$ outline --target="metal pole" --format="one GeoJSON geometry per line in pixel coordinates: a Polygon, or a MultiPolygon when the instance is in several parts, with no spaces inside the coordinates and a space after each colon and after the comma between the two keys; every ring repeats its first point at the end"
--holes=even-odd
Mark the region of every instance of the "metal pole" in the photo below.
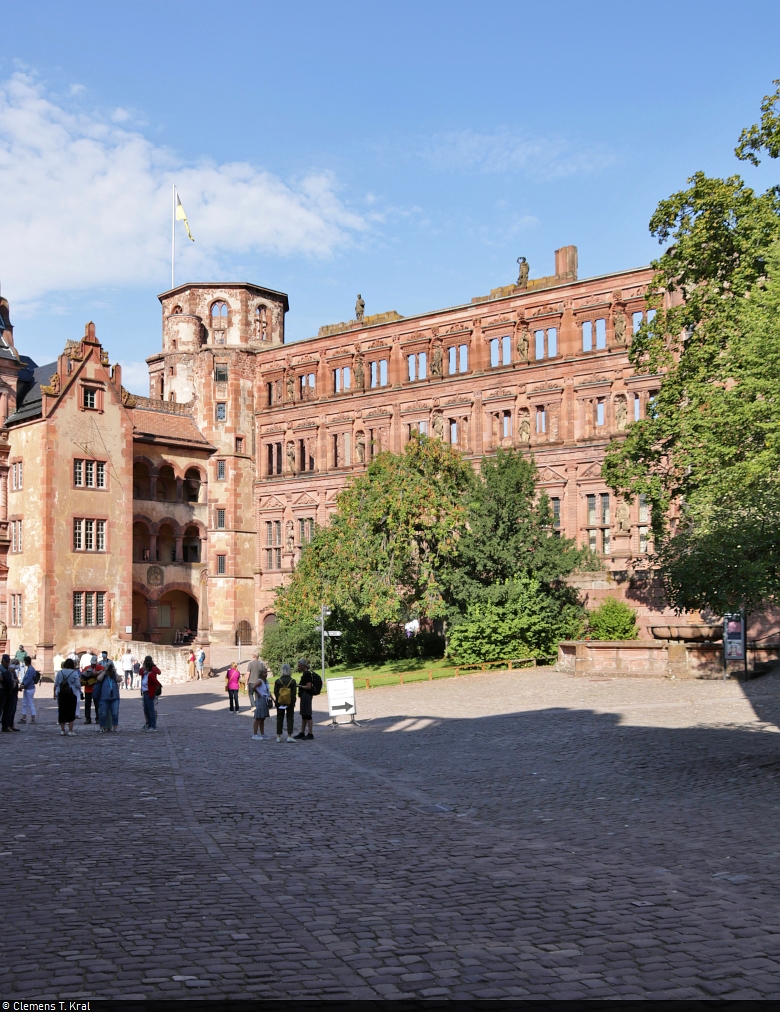
{"type": "Polygon", "coordinates": [[[321,606],[321,669],[322,673],[321,676],[324,682],[325,676],[325,631],[324,627],[325,625],[325,606],[323,603],[321,606]]]}
{"type": "Polygon", "coordinates": [[[172,185],[172,243],[171,266],[171,290],[175,287],[175,223],[176,201],[176,191],[175,182],[172,185]]]}

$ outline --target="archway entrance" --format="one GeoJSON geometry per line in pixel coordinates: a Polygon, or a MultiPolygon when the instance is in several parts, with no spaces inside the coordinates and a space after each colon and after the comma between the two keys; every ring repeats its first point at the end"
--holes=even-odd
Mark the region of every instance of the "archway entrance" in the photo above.
{"type": "Polygon", "coordinates": [[[186,592],[179,590],[172,590],[161,595],[157,602],[157,642],[164,644],[173,644],[179,642],[190,642],[197,633],[199,612],[197,600],[186,592]]]}

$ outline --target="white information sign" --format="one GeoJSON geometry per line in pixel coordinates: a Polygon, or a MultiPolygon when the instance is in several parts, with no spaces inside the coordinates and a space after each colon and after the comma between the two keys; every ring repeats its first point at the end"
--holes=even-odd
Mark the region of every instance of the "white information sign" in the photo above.
{"type": "Polygon", "coordinates": [[[354,679],[352,676],[344,677],[328,678],[326,682],[329,706],[329,715],[333,718],[340,716],[354,716],[356,712],[355,699],[354,679]]]}

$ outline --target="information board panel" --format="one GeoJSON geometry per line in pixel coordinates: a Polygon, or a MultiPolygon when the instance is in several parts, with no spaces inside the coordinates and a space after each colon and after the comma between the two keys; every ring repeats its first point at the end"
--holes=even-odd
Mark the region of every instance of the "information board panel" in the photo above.
{"type": "Polygon", "coordinates": [[[345,677],[327,678],[326,684],[329,704],[329,715],[334,718],[340,716],[354,716],[356,712],[354,681],[352,676],[345,677]]]}

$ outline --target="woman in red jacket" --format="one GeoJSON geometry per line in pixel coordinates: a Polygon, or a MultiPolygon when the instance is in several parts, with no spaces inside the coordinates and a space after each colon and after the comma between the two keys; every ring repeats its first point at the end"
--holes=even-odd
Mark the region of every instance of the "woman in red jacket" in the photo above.
{"type": "Polygon", "coordinates": [[[155,666],[151,656],[146,656],[143,663],[142,671],[141,692],[146,723],[143,729],[145,731],[156,731],[156,708],[155,704],[156,698],[161,693],[161,687],[158,677],[162,672],[155,666]]]}

